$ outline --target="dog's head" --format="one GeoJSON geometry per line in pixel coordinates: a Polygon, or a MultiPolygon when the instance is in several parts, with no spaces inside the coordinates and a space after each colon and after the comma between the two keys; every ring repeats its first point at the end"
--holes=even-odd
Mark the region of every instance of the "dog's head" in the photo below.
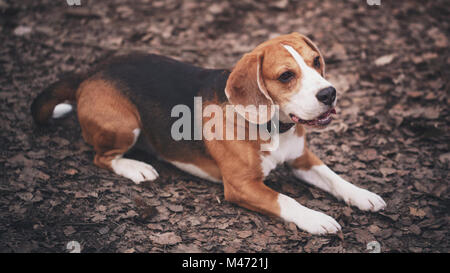
{"type": "Polygon", "coordinates": [[[258,112],[258,106],[265,105],[269,107],[277,104],[280,108],[280,120],[284,122],[294,122],[316,127],[322,127],[327,125],[332,121],[331,114],[335,113],[334,108],[336,101],[336,89],[324,78],[325,66],[323,57],[315,44],[309,38],[297,33],[280,36],[265,42],[256,47],[253,51],[243,56],[238,62],[230,75],[226,85],[225,93],[230,103],[236,106],[241,105],[245,107],[236,107],[237,112],[253,123],[261,124],[270,120],[274,115],[274,111],[258,112]]]}

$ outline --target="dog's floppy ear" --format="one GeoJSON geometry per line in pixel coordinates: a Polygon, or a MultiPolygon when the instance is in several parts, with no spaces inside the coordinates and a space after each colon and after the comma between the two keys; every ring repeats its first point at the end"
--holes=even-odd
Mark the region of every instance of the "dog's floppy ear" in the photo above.
{"type": "Polygon", "coordinates": [[[257,124],[262,124],[270,121],[275,113],[272,108],[273,102],[266,89],[262,75],[262,66],[264,55],[262,51],[255,53],[249,53],[244,55],[238,62],[228,78],[225,90],[226,95],[230,103],[235,106],[235,110],[249,122],[257,124]]]}

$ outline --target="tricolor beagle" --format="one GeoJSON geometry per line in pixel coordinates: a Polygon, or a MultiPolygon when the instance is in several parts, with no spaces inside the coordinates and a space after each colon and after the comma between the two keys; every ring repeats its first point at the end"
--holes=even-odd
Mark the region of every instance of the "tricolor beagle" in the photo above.
{"type": "MultiPolygon", "coordinates": [[[[93,163],[102,168],[108,169],[137,183],[158,178],[158,173],[150,164],[122,157],[132,146],[138,146],[181,169],[196,176],[209,180],[223,183],[225,199],[252,210],[280,217],[287,221],[294,222],[300,229],[316,234],[335,233],[342,228],[333,218],[323,213],[306,208],[292,198],[271,189],[264,184],[264,179],[278,164],[287,163],[296,177],[328,192],[349,204],[363,210],[378,211],[387,206],[380,196],[349,183],[331,170],[306,147],[305,128],[326,126],[331,122],[336,102],[336,89],[324,78],[325,66],[323,57],[314,43],[303,35],[292,33],[266,41],[241,58],[231,71],[201,68],[156,55],[138,54],[116,57],[96,68],[85,76],[73,76],[62,80],[50,86],[35,99],[31,107],[33,118],[39,124],[45,124],[51,117],[56,118],[71,110],[69,102],[76,102],[79,121],[85,141],[93,146],[96,153],[93,163]],[[271,151],[261,151],[261,140],[174,140],[171,134],[171,126],[174,121],[170,110],[176,105],[185,105],[194,110],[193,97],[202,97],[202,107],[213,104],[224,108],[231,105],[246,123],[264,125],[275,117],[271,111],[264,115],[237,107],[252,105],[279,106],[279,146],[271,151]]],[[[201,122],[205,123],[208,119],[204,116],[201,122]]]]}

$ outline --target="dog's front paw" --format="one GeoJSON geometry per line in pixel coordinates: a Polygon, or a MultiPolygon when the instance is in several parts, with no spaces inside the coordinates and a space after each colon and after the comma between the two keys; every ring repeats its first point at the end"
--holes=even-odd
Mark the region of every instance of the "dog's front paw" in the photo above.
{"type": "Polygon", "coordinates": [[[336,233],[341,230],[341,226],[331,217],[323,213],[313,210],[301,205],[297,201],[292,198],[282,194],[279,194],[278,199],[278,203],[280,207],[280,217],[289,222],[293,222],[301,229],[310,233],[315,234],[319,234],[336,233]]]}
{"type": "Polygon", "coordinates": [[[332,234],[336,233],[341,230],[341,227],[337,221],[331,217],[323,213],[309,209],[300,215],[298,221],[295,222],[297,226],[301,229],[313,234],[326,234],[330,233],[332,234]]]}
{"type": "Polygon", "coordinates": [[[346,193],[344,197],[345,202],[350,205],[358,207],[360,210],[377,212],[375,211],[383,210],[386,206],[386,204],[382,198],[378,195],[367,190],[355,187],[351,187],[346,193]]]}

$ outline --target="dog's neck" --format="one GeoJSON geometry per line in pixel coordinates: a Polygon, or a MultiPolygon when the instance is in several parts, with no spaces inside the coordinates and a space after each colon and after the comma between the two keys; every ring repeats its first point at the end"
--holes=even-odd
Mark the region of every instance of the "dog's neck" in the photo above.
{"type": "Polygon", "coordinates": [[[280,121],[279,122],[279,133],[281,134],[287,131],[292,128],[295,124],[296,123],[284,123],[280,121]]]}
{"type": "MultiPolygon", "coordinates": [[[[290,129],[295,125],[289,117],[284,112],[280,110],[279,113],[278,122],[279,126],[278,124],[279,133],[281,134],[284,133],[290,129]]],[[[273,119],[271,122],[275,122],[273,119]]]]}
{"type": "Polygon", "coordinates": [[[258,125],[263,127],[270,131],[271,133],[276,129],[272,126],[277,126],[278,128],[278,133],[281,134],[285,133],[295,125],[296,124],[292,122],[290,123],[285,123],[281,121],[278,121],[278,126],[275,119],[274,121],[273,119],[268,122],[264,124],[258,125]]]}

